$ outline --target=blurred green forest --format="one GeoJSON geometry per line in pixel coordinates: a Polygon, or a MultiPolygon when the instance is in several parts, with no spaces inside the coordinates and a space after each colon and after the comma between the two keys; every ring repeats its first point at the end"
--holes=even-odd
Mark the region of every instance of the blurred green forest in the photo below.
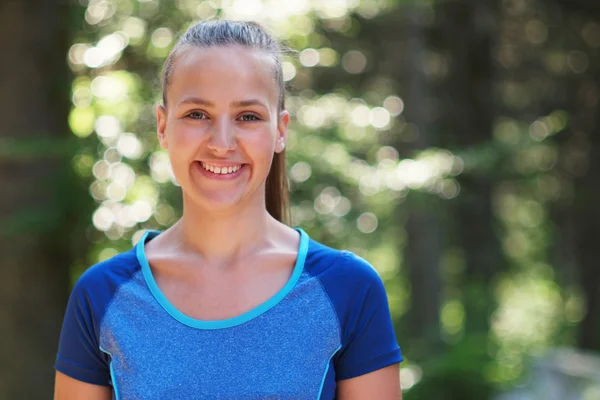
{"type": "Polygon", "coordinates": [[[349,249],[373,263],[385,281],[397,336],[404,355],[401,378],[405,399],[487,399],[526,383],[533,360],[558,346],[593,352],[600,348],[600,269],[596,260],[600,230],[600,105],[600,2],[588,0],[151,0],[31,0],[0,3],[0,118],[0,231],[2,252],[0,290],[0,398],[48,399],[53,385],[53,365],[63,314],[71,285],[88,266],[129,249],[145,229],[165,229],[181,215],[181,197],[165,152],[157,145],[153,107],[161,101],[159,73],[164,59],[177,38],[193,21],[218,18],[259,20],[292,49],[283,66],[289,89],[286,104],[292,116],[288,156],[293,221],[317,240],[333,247],[349,249]]]}

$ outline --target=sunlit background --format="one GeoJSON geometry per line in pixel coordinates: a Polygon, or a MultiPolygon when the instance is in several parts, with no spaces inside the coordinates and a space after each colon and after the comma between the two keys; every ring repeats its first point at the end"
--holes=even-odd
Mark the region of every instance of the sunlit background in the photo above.
{"type": "MultiPolygon", "coordinates": [[[[89,266],[130,248],[146,229],[166,229],[181,215],[180,191],[170,168],[168,156],[157,144],[153,106],[161,101],[159,73],[162,63],[178,37],[194,20],[249,19],[262,22],[293,51],[284,58],[284,76],[289,88],[285,104],[293,117],[287,147],[293,222],[317,240],[334,247],[352,250],[372,263],[385,281],[399,344],[405,357],[400,373],[405,399],[600,399],[597,351],[600,345],[600,281],[593,237],[600,232],[600,188],[595,179],[600,169],[599,95],[600,69],[600,4],[582,0],[322,0],[82,0],[70,10],[71,29],[67,60],[72,78],[68,124],[76,145],[70,164],[77,182],[85,184],[89,201],[81,200],[85,227],[75,235],[88,246],[71,264],[71,283],[89,266]]],[[[54,335],[46,345],[55,349],[54,335]]]]}

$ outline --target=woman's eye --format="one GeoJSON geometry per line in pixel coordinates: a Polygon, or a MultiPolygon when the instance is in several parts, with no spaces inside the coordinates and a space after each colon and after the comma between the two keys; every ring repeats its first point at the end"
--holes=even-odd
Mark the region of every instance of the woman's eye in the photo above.
{"type": "Polygon", "coordinates": [[[240,119],[245,122],[257,121],[260,120],[258,117],[252,114],[246,114],[242,116],[241,115],[240,119]]]}
{"type": "Polygon", "coordinates": [[[196,111],[194,111],[187,114],[187,117],[193,119],[205,119],[206,117],[206,115],[204,113],[196,111]]]}

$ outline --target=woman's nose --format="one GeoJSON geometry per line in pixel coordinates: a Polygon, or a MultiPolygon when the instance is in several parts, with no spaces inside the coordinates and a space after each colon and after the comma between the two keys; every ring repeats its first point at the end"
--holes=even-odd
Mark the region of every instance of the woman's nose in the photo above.
{"type": "Polygon", "coordinates": [[[222,119],[215,120],[211,128],[210,137],[208,144],[208,148],[216,153],[223,154],[234,150],[236,143],[233,131],[233,127],[229,121],[224,118],[222,119]]]}

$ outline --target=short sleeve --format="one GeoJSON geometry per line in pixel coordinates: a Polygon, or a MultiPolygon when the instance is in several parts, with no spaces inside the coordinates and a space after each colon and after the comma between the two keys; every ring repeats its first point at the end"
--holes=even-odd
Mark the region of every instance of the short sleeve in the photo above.
{"type": "Polygon", "coordinates": [[[402,361],[403,359],[395,334],[390,313],[387,295],[382,280],[376,270],[365,260],[349,252],[345,252],[340,261],[345,264],[340,266],[341,270],[338,274],[338,284],[345,295],[336,294],[334,302],[342,300],[347,304],[338,304],[336,308],[341,311],[340,320],[342,331],[342,346],[335,359],[336,373],[336,379],[348,379],[368,373],[402,361]]]}
{"type": "Polygon", "coordinates": [[[98,324],[99,318],[97,314],[98,306],[94,304],[95,299],[90,289],[96,283],[92,271],[88,270],[80,277],[71,293],[67,306],[60,336],[58,352],[55,365],[56,370],[77,380],[93,384],[109,386],[110,382],[110,374],[107,357],[100,349],[98,335],[98,324]]]}

